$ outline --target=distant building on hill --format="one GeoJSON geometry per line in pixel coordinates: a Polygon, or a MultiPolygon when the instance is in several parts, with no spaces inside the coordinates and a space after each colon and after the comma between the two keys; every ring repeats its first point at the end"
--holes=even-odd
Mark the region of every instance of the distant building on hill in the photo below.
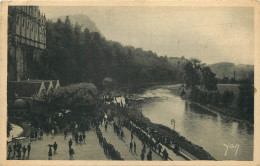
{"type": "Polygon", "coordinates": [[[38,6],[9,6],[8,11],[8,81],[18,81],[23,80],[29,78],[37,77],[37,72],[35,67],[43,62],[44,55],[46,47],[46,20],[45,15],[41,14],[38,6]]]}

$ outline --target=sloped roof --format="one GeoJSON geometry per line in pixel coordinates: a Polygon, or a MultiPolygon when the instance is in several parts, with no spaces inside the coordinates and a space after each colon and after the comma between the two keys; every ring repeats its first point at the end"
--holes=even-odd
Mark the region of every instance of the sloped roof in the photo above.
{"type": "Polygon", "coordinates": [[[54,80],[38,80],[32,79],[30,80],[23,80],[20,82],[33,82],[37,83],[40,82],[44,82],[45,88],[48,89],[51,82],[52,81],[54,80]]]}
{"type": "Polygon", "coordinates": [[[32,79],[30,80],[24,80],[21,82],[44,82],[45,87],[48,88],[51,82],[52,82],[53,87],[55,88],[56,86],[57,80],[38,80],[32,79]]]}
{"type": "Polygon", "coordinates": [[[52,80],[53,84],[54,89],[56,86],[57,80],[52,80]]]}
{"type": "Polygon", "coordinates": [[[41,87],[42,82],[38,81],[39,82],[20,81],[21,82],[15,81],[11,81],[7,83],[7,92],[8,98],[14,98],[16,93],[17,95],[18,93],[18,97],[31,97],[38,94],[39,91],[41,87]]]}

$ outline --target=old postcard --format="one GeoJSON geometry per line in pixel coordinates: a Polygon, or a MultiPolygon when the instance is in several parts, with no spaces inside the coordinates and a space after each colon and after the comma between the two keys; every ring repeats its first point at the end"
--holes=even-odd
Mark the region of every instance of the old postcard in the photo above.
{"type": "Polygon", "coordinates": [[[259,163],[259,115],[257,115],[258,84],[259,80],[259,33],[260,13],[258,1],[211,1],[207,2],[151,1],[82,1],[76,2],[56,1],[20,2],[2,2],[1,27],[1,164],[6,165],[154,165],[255,165],[259,163]]]}

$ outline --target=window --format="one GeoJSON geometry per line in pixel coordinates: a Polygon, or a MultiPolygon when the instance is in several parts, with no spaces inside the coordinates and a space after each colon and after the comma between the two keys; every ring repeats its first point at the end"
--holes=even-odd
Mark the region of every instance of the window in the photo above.
{"type": "Polygon", "coordinates": [[[19,18],[20,20],[19,15],[17,15],[16,20],[17,25],[19,25],[19,18]]]}

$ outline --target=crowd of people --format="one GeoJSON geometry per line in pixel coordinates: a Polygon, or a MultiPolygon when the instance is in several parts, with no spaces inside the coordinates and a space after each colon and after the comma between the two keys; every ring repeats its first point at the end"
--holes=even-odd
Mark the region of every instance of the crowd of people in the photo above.
{"type": "Polygon", "coordinates": [[[30,143],[26,146],[27,145],[22,145],[20,141],[13,141],[11,145],[10,143],[8,146],[8,154],[7,159],[16,159],[20,160],[21,159],[25,159],[26,153],[27,151],[27,159],[28,159],[30,155],[31,147],[30,143]]]}
{"type": "MultiPolygon", "coordinates": [[[[160,142],[147,134],[142,128],[144,128],[146,129],[144,125],[142,123],[138,128],[138,124],[134,123],[131,120],[127,122],[126,120],[125,125],[131,132],[131,138],[134,133],[142,142],[143,146],[141,154],[141,159],[144,159],[144,154],[146,150],[146,143],[150,149],[150,150],[147,154],[147,160],[152,160],[152,150],[156,152],[158,151],[158,154],[161,155],[161,151],[162,153],[163,160],[167,160],[169,159],[169,155],[166,149],[166,148],[162,151],[162,146],[160,142]]],[[[131,142],[130,145],[131,147],[131,142]]]]}
{"type": "Polygon", "coordinates": [[[99,144],[103,147],[104,151],[105,154],[111,157],[112,160],[124,160],[121,156],[119,152],[115,149],[113,145],[107,142],[105,137],[103,137],[102,133],[99,127],[100,126],[96,126],[96,133],[99,140],[99,144]]]}
{"type": "Polygon", "coordinates": [[[40,129],[40,130],[35,129],[35,131],[31,130],[30,135],[31,140],[33,140],[42,139],[43,137],[43,130],[40,129]]]}
{"type": "MultiPolygon", "coordinates": [[[[164,161],[169,159],[169,155],[166,149],[162,150],[162,146],[158,140],[152,138],[147,135],[147,127],[144,123],[136,121],[124,115],[126,112],[119,109],[125,109],[127,102],[126,100],[124,104],[116,104],[112,103],[110,109],[116,110],[112,116],[107,114],[106,109],[98,115],[91,117],[83,123],[89,122],[87,123],[95,130],[100,144],[104,150],[104,153],[108,156],[113,160],[124,160],[121,156],[119,152],[115,149],[113,145],[109,143],[103,135],[99,127],[104,125],[105,131],[107,131],[108,125],[109,123],[112,124],[114,132],[118,135],[119,138],[124,139],[125,135],[123,128],[124,127],[128,128],[131,132],[131,140],[129,144],[129,152],[137,154],[136,149],[137,149],[137,145],[134,139],[133,140],[135,134],[142,143],[143,148],[142,148],[140,156],[141,160],[144,160],[146,155],[147,160],[152,160],[152,151],[156,152],[163,157],[164,161]],[[146,153],[146,148],[149,148],[147,154],[146,153]],[[114,120],[117,118],[117,121],[114,120]]],[[[50,131],[53,137],[58,133],[58,129],[64,133],[64,141],[68,137],[68,132],[72,132],[72,137],[68,142],[69,150],[69,155],[72,160],[74,153],[72,138],[78,145],[86,142],[86,137],[85,130],[80,130],[78,125],[82,122],[75,122],[71,121],[64,123],[66,125],[56,124],[52,124],[44,125],[42,129],[32,129],[30,133],[30,141],[34,141],[39,139],[43,139],[43,130],[48,134],[50,131]]],[[[27,146],[23,146],[19,143],[14,143],[13,148],[10,144],[8,147],[8,160],[13,156],[13,158],[17,157],[17,159],[25,158],[26,151],[29,159],[31,147],[30,142],[27,146]],[[13,155],[10,154],[13,152],[13,155]]],[[[56,140],[53,144],[49,144],[48,159],[52,159],[52,156],[56,153],[58,146],[56,140]]]]}

